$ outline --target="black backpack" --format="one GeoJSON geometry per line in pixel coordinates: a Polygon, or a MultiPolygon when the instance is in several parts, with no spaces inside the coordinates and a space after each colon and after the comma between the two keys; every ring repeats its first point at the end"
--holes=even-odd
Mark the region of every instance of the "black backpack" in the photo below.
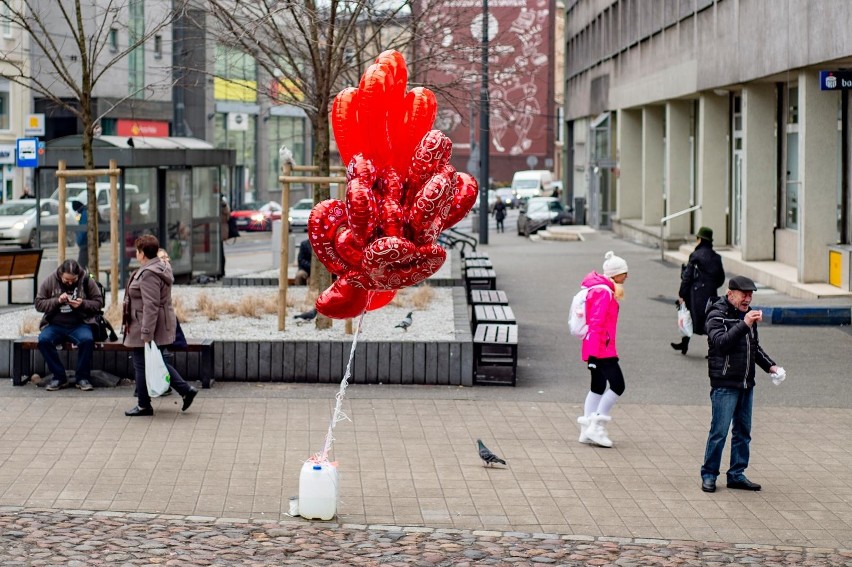
{"type": "MultiPolygon", "coordinates": [[[[118,340],[118,337],[110,323],[104,316],[103,310],[98,310],[93,317],[95,322],[90,324],[92,331],[93,337],[96,342],[114,342],[118,340]]],[[[98,287],[105,302],[105,288],[91,273],[89,276],[98,287]]]]}

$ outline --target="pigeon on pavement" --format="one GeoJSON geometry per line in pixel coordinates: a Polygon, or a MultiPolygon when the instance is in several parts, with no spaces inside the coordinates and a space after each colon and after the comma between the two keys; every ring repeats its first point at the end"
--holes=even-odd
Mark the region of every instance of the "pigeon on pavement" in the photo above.
{"type": "Polygon", "coordinates": [[[402,328],[405,332],[407,329],[412,324],[413,320],[412,318],[413,312],[409,312],[404,319],[397,324],[394,328],[402,328]]]}
{"type": "Polygon", "coordinates": [[[477,439],[477,443],[479,450],[479,455],[481,459],[485,462],[487,466],[492,466],[495,462],[506,466],[507,462],[496,455],[486,447],[480,439],[477,439]]]}
{"type": "Polygon", "coordinates": [[[297,324],[300,324],[311,321],[316,318],[317,314],[316,308],[312,308],[312,309],[294,316],[295,319],[297,319],[297,324]]]}

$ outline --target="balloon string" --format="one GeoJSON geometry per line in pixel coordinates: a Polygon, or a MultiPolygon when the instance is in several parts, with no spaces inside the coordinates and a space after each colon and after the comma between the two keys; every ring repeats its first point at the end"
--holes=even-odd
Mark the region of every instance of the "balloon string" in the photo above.
{"type": "MultiPolygon", "coordinates": [[[[344,420],[351,420],[343,411],[342,406],[349,380],[351,376],[351,370],[359,335],[362,329],[363,320],[367,310],[366,307],[358,319],[357,327],[352,341],[348,363],[337,394],[335,406],[329,425],[324,444],[323,450],[315,455],[309,460],[319,463],[328,462],[328,455],[334,441],[333,430],[337,423],[344,420]]],[[[373,292],[369,291],[367,305],[369,305],[372,298],[373,292]]]]}

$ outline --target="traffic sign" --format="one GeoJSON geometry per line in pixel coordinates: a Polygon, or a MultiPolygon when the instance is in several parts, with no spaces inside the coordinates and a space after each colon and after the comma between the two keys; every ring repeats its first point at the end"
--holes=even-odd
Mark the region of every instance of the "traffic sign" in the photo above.
{"type": "Polygon", "coordinates": [[[20,168],[34,168],[38,166],[38,156],[37,152],[38,146],[38,138],[18,138],[16,142],[16,166],[20,168]]]}

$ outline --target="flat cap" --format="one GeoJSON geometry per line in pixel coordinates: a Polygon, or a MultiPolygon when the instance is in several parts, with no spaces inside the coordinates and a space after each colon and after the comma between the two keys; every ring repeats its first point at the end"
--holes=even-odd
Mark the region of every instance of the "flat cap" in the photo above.
{"type": "Polygon", "coordinates": [[[757,289],[755,283],[750,279],[744,276],[734,276],[729,281],[728,287],[730,290],[749,291],[756,291],[757,289]]]}

